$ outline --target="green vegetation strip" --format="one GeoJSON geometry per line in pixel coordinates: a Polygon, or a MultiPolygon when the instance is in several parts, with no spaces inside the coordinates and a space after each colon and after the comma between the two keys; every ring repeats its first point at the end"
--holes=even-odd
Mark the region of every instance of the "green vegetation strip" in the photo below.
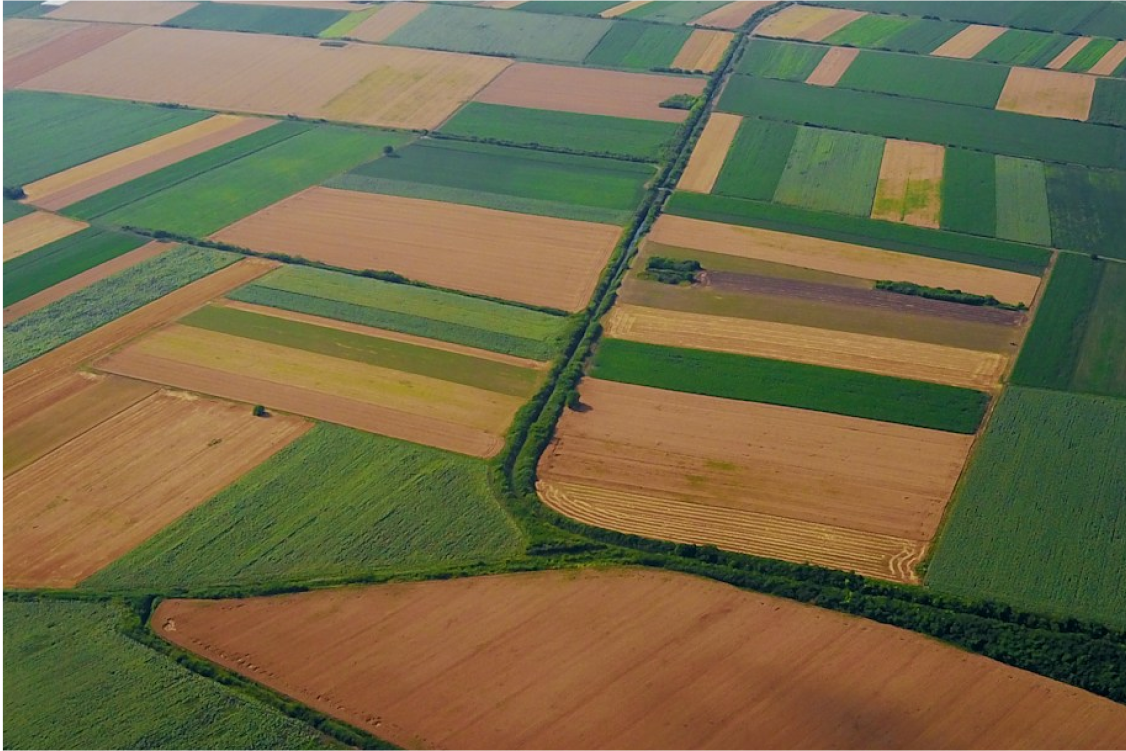
{"type": "Polygon", "coordinates": [[[780,180],[789,160],[799,129],[797,125],[754,118],[744,118],[729,150],[723,166],[712,190],[714,194],[747,199],[769,201],[773,199],[780,180]]]}
{"type": "Polygon", "coordinates": [[[527,396],[534,390],[540,375],[538,371],[452,352],[266,315],[229,307],[209,305],[181,319],[182,324],[295,349],[448,381],[509,395],[527,396]]]}
{"type": "Polygon", "coordinates": [[[1009,29],[975,55],[974,59],[1010,65],[1039,68],[1045,66],[1072,42],[1073,38],[1061,35],[1020,29],[1009,29]]]}
{"type": "Polygon", "coordinates": [[[4,599],[5,746],[19,748],[323,748],[327,741],[307,725],[186,669],[119,632],[127,614],[122,606],[104,602],[38,600],[23,602],[4,599]]]}
{"type": "Polygon", "coordinates": [[[637,69],[669,68],[692,32],[688,27],[617,21],[586,58],[585,64],[605,67],[637,69]]]}
{"type": "Polygon", "coordinates": [[[90,227],[3,263],[3,293],[5,306],[11,305],[111,259],[118,257],[148,242],[145,238],[90,227]]]}
{"type": "Polygon", "coordinates": [[[922,19],[894,34],[886,40],[882,46],[887,49],[918,54],[929,54],[953,37],[966,28],[967,24],[929,19],[922,19]]]}
{"type": "Polygon", "coordinates": [[[797,133],[789,159],[777,185],[774,201],[813,210],[868,217],[871,213],[883,155],[885,139],[875,136],[815,128],[800,127],[797,133]]]}
{"type": "Polygon", "coordinates": [[[520,554],[522,537],[493,498],[488,482],[486,462],[452,453],[332,425],[318,424],[308,433],[131,552],[82,583],[85,588],[161,590],[353,576],[381,569],[410,570],[430,566],[492,561],[520,554]]]}
{"type": "MultiPolygon", "coordinates": [[[[996,233],[999,238],[1047,246],[1053,244],[1044,169],[1044,164],[1034,160],[996,156],[996,233]]],[[[988,201],[988,196],[980,196],[979,200],[988,201]]]]}
{"type": "Polygon", "coordinates": [[[946,58],[871,51],[862,51],[852,62],[838,83],[839,87],[948,103],[990,108],[995,107],[1010,71],[1002,66],[946,58]]]}
{"type": "Polygon", "coordinates": [[[301,36],[314,36],[349,16],[347,11],[298,7],[284,7],[262,3],[235,4],[204,2],[166,22],[164,26],[206,30],[254,32],[258,33],[301,36]]]}
{"type": "Polygon", "coordinates": [[[347,36],[362,23],[386,6],[376,5],[364,10],[350,13],[318,34],[319,38],[333,39],[347,36]]]}
{"type": "Polygon", "coordinates": [[[3,222],[6,223],[12,220],[30,214],[35,210],[32,207],[14,200],[3,198],[3,222]]]}
{"type": "Polygon", "coordinates": [[[912,18],[879,14],[869,14],[849,23],[823,40],[827,44],[839,46],[849,46],[865,48],[886,46],[888,41],[920,21],[912,18]]]}
{"type": "Polygon", "coordinates": [[[1126,401],[1020,388],[1010,388],[1000,401],[959,488],[945,530],[929,569],[927,583],[936,589],[961,595],[996,599],[1044,613],[1097,620],[1120,627],[1126,626],[1126,589],[1121,585],[1126,572],[1126,518],[1121,505],[1126,495],[1126,473],[1122,473],[1121,447],[1126,445],[1126,401]]]}
{"type": "Polygon", "coordinates": [[[649,21],[681,25],[689,23],[706,14],[727,4],[727,2],[704,1],[684,2],[677,0],[659,0],[654,2],[648,2],[622,15],[621,18],[634,19],[643,19],[649,21]]]}
{"type": "Polygon", "coordinates": [[[736,69],[738,73],[768,78],[792,81],[804,81],[816,68],[830,48],[826,46],[807,44],[801,44],[765,38],[753,38],[748,44],[736,69]]]}
{"type": "Polygon", "coordinates": [[[22,317],[4,329],[3,343],[5,372],[114,320],[185,285],[240,260],[238,255],[217,251],[183,246],[142,262],[22,317]]]}
{"type": "Polygon", "coordinates": [[[1106,78],[1100,78],[1096,83],[1089,117],[1089,121],[1126,127],[1126,81],[1120,79],[1106,78]]]}
{"type": "Polygon", "coordinates": [[[1050,164],[1045,166],[1053,245],[1057,247],[1104,255],[1126,261],[1126,210],[1126,172],[1115,170],[1090,170],[1074,165],[1058,165],[1050,164]]]}
{"type": "Polygon", "coordinates": [[[946,149],[943,175],[941,229],[990,237],[995,236],[997,227],[996,184],[996,159],[994,155],[983,152],[964,149],[946,149]]]}
{"type": "Polygon", "coordinates": [[[1063,66],[1063,71],[1074,72],[1085,72],[1099,61],[1108,52],[1116,45],[1116,41],[1109,39],[1093,39],[1063,66]]]}
{"type": "Polygon", "coordinates": [[[753,401],[961,433],[973,433],[981,423],[989,398],[986,394],[968,389],[819,366],[731,354],[653,345],[609,338],[599,344],[591,375],[598,378],[664,389],[746,401],[753,401]]]}

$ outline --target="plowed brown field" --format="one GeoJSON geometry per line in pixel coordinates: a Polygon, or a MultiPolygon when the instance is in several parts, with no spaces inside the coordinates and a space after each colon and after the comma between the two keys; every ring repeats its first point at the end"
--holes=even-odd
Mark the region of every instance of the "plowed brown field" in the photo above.
{"type": "Polygon", "coordinates": [[[761,9],[775,4],[777,0],[741,0],[737,2],[732,2],[708,13],[694,21],[692,25],[705,26],[734,30],[740,27],[756,12],[761,9]]]}
{"type": "Polygon", "coordinates": [[[107,43],[125,35],[132,30],[128,25],[87,25],[55,39],[13,59],[4,61],[4,88],[16,87],[65,63],[75,60],[107,43]]]}
{"type": "Polygon", "coordinates": [[[370,42],[381,42],[423,12],[428,6],[422,3],[404,2],[385,5],[347,34],[350,37],[370,42]]]}
{"type": "Polygon", "coordinates": [[[941,211],[945,148],[939,145],[887,138],[871,213],[872,218],[938,229],[941,211]]]}
{"type": "Polygon", "coordinates": [[[756,28],[753,33],[761,36],[787,38],[814,42],[819,41],[867,14],[859,11],[800,5],[793,5],[769,17],[756,28]]]}
{"type": "Polygon", "coordinates": [[[1126,41],[1120,41],[1109,51],[1094,65],[1087,72],[1096,75],[1111,75],[1123,61],[1126,61],[1126,41]]]}
{"type": "Polygon", "coordinates": [[[85,0],[84,2],[72,3],[68,2],[46,14],[46,18],[132,24],[157,25],[165,22],[195,7],[199,3],[193,2],[177,2],[157,0],[148,0],[139,4],[128,3],[117,0],[85,0]]]}
{"type": "Polygon", "coordinates": [[[6,64],[11,60],[80,29],[89,28],[90,24],[69,22],[50,22],[38,19],[25,19],[15,18],[3,22],[3,59],[6,64]]]}
{"type": "Polygon", "coordinates": [[[701,29],[693,32],[674,60],[671,67],[687,70],[700,70],[706,72],[712,72],[716,68],[734,35],[727,32],[701,29]]]}
{"type": "Polygon", "coordinates": [[[584,486],[587,506],[605,515],[600,526],[678,541],[716,544],[729,549],[827,565],[891,579],[913,581],[913,568],[935,531],[973,439],[967,436],[790,408],[673,392],[587,378],[581,386],[582,412],[568,411],[560,421],[555,440],[541,460],[540,477],[551,486],[584,486]],[[591,493],[613,500],[604,510],[591,493]]]}
{"type": "Polygon", "coordinates": [[[85,229],[88,225],[84,222],[44,212],[37,211],[4,224],[3,233],[3,260],[7,261],[55,241],[85,229]]]}
{"type": "Polygon", "coordinates": [[[805,81],[808,84],[824,86],[835,86],[859,54],[859,48],[831,47],[813,71],[805,81]]]}
{"type": "Polygon", "coordinates": [[[1072,42],[1051,61],[1048,63],[1047,68],[1053,70],[1060,70],[1081,50],[1090,42],[1092,41],[1092,37],[1078,37],[1072,42]]]}
{"type": "Polygon", "coordinates": [[[1084,121],[1088,118],[1097,79],[1092,76],[1070,72],[1014,67],[1010,71],[995,109],[1034,115],[1084,121]]]}
{"type": "Polygon", "coordinates": [[[992,42],[1009,30],[1003,27],[980,25],[970,25],[945,42],[929,54],[940,56],[962,59],[972,58],[992,42]]]}
{"type": "Polygon", "coordinates": [[[5,585],[19,587],[71,587],[125,553],[297,438],[312,424],[296,418],[275,415],[268,419],[255,418],[245,406],[200,399],[186,394],[158,392],[119,412],[5,479],[4,550],[5,585]]]}
{"type": "Polygon", "coordinates": [[[1082,691],[897,628],[672,572],[617,570],[534,573],[329,590],[277,597],[216,601],[164,600],[153,615],[153,627],[167,640],[399,745],[429,748],[1115,748],[1126,744],[1126,708],[1082,691]]]}
{"type": "Polygon", "coordinates": [[[688,115],[687,111],[659,107],[660,102],[676,94],[700,95],[706,83],[704,79],[650,74],[611,71],[528,63],[516,63],[503,72],[476,97],[476,101],[488,103],[562,111],[674,122],[682,122],[688,115]]]}
{"type": "Polygon", "coordinates": [[[584,307],[621,231],[617,226],[529,215],[433,201],[315,187],[265,209],[220,231],[214,238],[253,249],[289,253],[347,268],[391,270],[435,285],[571,311],[584,307]]]}
{"type": "Polygon", "coordinates": [[[732,143],[742,122],[742,117],[735,115],[713,112],[710,116],[702,134],[692,152],[688,163],[680,179],[677,187],[681,190],[704,193],[710,193],[721,171],[732,143]]]}

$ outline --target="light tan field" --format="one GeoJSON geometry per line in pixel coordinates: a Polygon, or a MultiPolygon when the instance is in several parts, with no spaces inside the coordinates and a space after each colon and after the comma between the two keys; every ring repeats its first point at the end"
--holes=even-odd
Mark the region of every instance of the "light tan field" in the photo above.
{"type": "Polygon", "coordinates": [[[700,70],[706,72],[711,72],[715,70],[734,35],[728,32],[700,29],[693,32],[674,60],[671,67],[687,70],[700,70]]]}
{"type": "Polygon", "coordinates": [[[46,18],[85,21],[148,25],[156,25],[161,24],[195,7],[199,3],[193,2],[178,2],[155,0],[148,0],[139,4],[124,2],[120,0],[86,0],[82,2],[68,2],[46,14],[46,18]]]}
{"type": "Polygon", "coordinates": [[[5,308],[3,312],[3,322],[5,326],[19,318],[123,270],[162,253],[171,247],[171,244],[154,241],[134,250],[111,259],[95,267],[74,276],[5,308]]]}
{"type": "Polygon", "coordinates": [[[245,247],[300,255],[346,268],[391,270],[431,284],[576,312],[586,304],[621,230],[616,226],[529,215],[426,200],[314,187],[265,209],[220,231],[214,238],[245,247]]]}
{"type": "Polygon", "coordinates": [[[754,35],[812,41],[819,41],[867,14],[859,11],[837,9],[819,6],[794,5],[788,7],[764,20],[754,31],[754,35]]]}
{"type": "Polygon", "coordinates": [[[29,202],[46,209],[57,210],[113,187],[265,128],[275,124],[276,120],[228,115],[217,115],[208,119],[52,175],[25,186],[29,202]]]}
{"type": "Polygon", "coordinates": [[[1078,37],[1054,58],[1048,63],[1047,68],[1053,70],[1060,70],[1080,51],[1090,42],[1092,41],[1092,37],[1078,37]]]}
{"type": "Polygon", "coordinates": [[[713,112],[710,116],[702,134],[692,152],[687,165],[678,183],[677,189],[702,193],[710,193],[721,171],[732,143],[742,122],[742,116],[713,112]]]}
{"type": "Polygon", "coordinates": [[[405,2],[395,2],[383,6],[346,35],[350,37],[371,42],[381,42],[426,10],[427,6],[423,3],[405,2]]]}
{"type": "Polygon", "coordinates": [[[3,224],[3,258],[5,262],[43,246],[81,231],[90,225],[84,222],[40,211],[36,211],[3,224]]]}
{"type": "Polygon", "coordinates": [[[1097,78],[1085,74],[1014,67],[1010,71],[995,109],[1027,114],[1084,121],[1088,118],[1097,78]]]}
{"type": "Polygon", "coordinates": [[[475,100],[481,102],[551,110],[675,122],[682,122],[688,115],[687,111],[659,107],[660,102],[676,94],[700,95],[705,84],[704,79],[639,73],[611,71],[529,63],[517,63],[512,65],[481,91],[475,100]]]}
{"type": "Polygon", "coordinates": [[[941,214],[945,150],[944,146],[927,143],[893,139],[886,139],[871,215],[873,219],[905,223],[923,227],[938,228],[941,214]]]}
{"type": "Polygon", "coordinates": [[[1089,74],[1100,75],[1111,75],[1123,61],[1126,61],[1126,41],[1120,41],[1110,50],[1094,65],[1087,71],[1089,74]]]}
{"type": "Polygon", "coordinates": [[[608,9],[599,13],[599,16],[603,18],[614,18],[622,15],[643,6],[647,4],[649,0],[634,0],[630,2],[625,2],[608,9]]]}
{"type": "Polygon", "coordinates": [[[370,5],[344,0],[213,0],[216,2],[236,4],[261,4],[284,7],[305,8],[351,11],[361,11],[371,7],[370,5]]]}
{"type": "Polygon", "coordinates": [[[387,740],[410,748],[1116,748],[1126,743],[1126,708],[1103,698],[894,627],[671,572],[634,568],[530,573],[323,590],[301,594],[233,600],[163,600],[152,618],[153,628],[167,640],[387,740]]]}
{"type": "Polygon", "coordinates": [[[183,393],[158,392],[108,418],[21,470],[5,478],[4,551],[5,586],[21,587],[71,587],[133,548],[296,439],[312,425],[304,420],[275,414],[270,419],[255,418],[245,406],[206,400],[183,393]]]}
{"type": "Polygon", "coordinates": [[[741,0],[737,2],[732,2],[708,13],[695,20],[691,25],[713,27],[733,30],[739,28],[744,23],[756,12],[761,9],[775,4],[777,0],[741,0]]]}
{"type": "Polygon", "coordinates": [[[275,115],[289,114],[393,127],[434,128],[511,63],[500,58],[352,43],[342,48],[321,46],[319,40],[270,35],[136,26],[129,34],[23,84],[27,88],[153,102],[173,102],[200,108],[275,115]]]}
{"type": "Polygon", "coordinates": [[[1032,302],[1040,281],[1039,277],[949,261],[762,229],[710,222],[663,214],[655,224],[649,239],[657,243],[779,263],[865,279],[886,279],[961,290],[977,294],[993,295],[1005,303],[1032,302]]]}
{"type": "Polygon", "coordinates": [[[859,54],[859,48],[831,47],[806,80],[806,84],[825,86],[835,86],[859,54]]]}
{"type": "Polygon", "coordinates": [[[81,29],[90,28],[89,23],[51,22],[38,19],[16,19],[5,20],[3,24],[3,59],[5,63],[81,29]]]}
{"type": "MultiPolygon", "coordinates": [[[[79,58],[109,42],[128,34],[132,28],[127,26],[104,24],[74,24],[81,27],[10,60],[5,60],[4,69],[4,88],[14,88],[63,64],[79,58]]],[[[62,25],[73,26],[66,22],[57,22],[62,25]]]]}
{"type": "Polygon", "coordinates": [[[1008,30],[1008,28],[983,25],[970,25],[945,42],[929,54],[938,56],[962,59],[968,59],[973,57],[1008,30]]]}
{"type": "Polygon", "coordinates": [[[522,4],[528,0],[482,0],[484,1],[471,3],[475,6],[496,9],[510,9],[522,4]]]}
{"type": "Polygon", "coordinates": [[[801,562],[806,561],[887,579],[915,581],[914,569],[935,532],[974,437],[793,408],[696,395],[586,378],[579,389],[585,411],[567,411],[540,463],[541,497],[559,511],[599,526],[680,542],[707,543],[731,550],[801,562]]]}
{"type": "Polygon", "coordinates": [[[618,304],[604,321],[607,336],[655,344],[726,352],[840,368],[972,388],[989,389],[997,387],[1008,360],[1005,355],[911,341],[751,319],[725,317],[618,304]]]}

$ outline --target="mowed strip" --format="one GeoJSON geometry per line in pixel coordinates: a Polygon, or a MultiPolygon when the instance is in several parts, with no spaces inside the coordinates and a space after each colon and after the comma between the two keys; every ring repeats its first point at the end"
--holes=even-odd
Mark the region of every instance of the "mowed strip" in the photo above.
{"type": "Polygon", "coordinates": [[[55,174],[25,186],[29,202],[46,209],[58,210],[89,197],[198,154],[251,134],[275,124],[274,120],[226,115],[217,115],[211,118],[55,174]]]}
{"type": "Polygon", "coordinates": [[[300,419],[277,415],[268,420],[256,418],[243,406],[206,400],[189,395],[159,391],[78,436],[27,467],[5,478],[4,566],[6,587],[71,587],[151,536],[301,435],[312,424],[300,419]]]}
{"type": "Polygon", "coordinates": [[[36,211],[5,224],[3,230],[3,258],[5,262],[43,246],[74,234],[88,227],[87,223],[40,211],[36,211]]]}
{"type": "Polygon", "coordinates": [[[131,28],[127,26],[103,24],[90,24],[67,33],[10,60],[6,59],[4,65],[4,88],[12,88],[68,62],[75,60],[111,41],[130,33],[131,28]]]}
{"type": "Polygon", "coordinates": [[[755,28],[753,34],[761,36],[796,39],[806,41],[820,41],[867,14],[859,11],[800,5],[793,5],[769,17],[755,28]]]}
{"type": "Polygon", "coordinates": [[[616,306],[604,322],[606,334],[611,337],[654,344],[748,355],[859,371],[972,388],[997,387],[1008,360],[1001,354],[773,322],[663,310],[625,304],[616,306]]]}
{"type": "Polygon", "coordinates": [[[757,0],[741,0],[737,2],[731,2],[696,19],[691,25],[713,27],[734,30],[740,27],[755,13],[764,8],[775,4],[776,0],[761,1],[757,0]]]}
{"type": "Polygon", "coordinates": [[[931,55],[961,59],[969,59],[974,57],[992,42],[1004,34],[1008,29],[1003,27],[982,25],[970,25],[956,34],[930,53],[931,55]]]}
{"type": "Polygon", "coordinates": [[[839,242],[748,227],[730,225],[664,214],[655,223],[650,239],[657,243],[767,261],[867,279],[889,279],[994,296],[1005,302],[1031,304],[1040,283],[1040,277],[839,242]]]}
{"type": "Polygon", "coordinates": [[[859,54],[859,48],[832,47],[824,56],[806,80],[807,84],[823,86],[835,86],[839,81],[859,54]]]}
{"type": "Polygon", "coordinates": [[[1126,61],[1126,41],[1119,41],[1087,71],[1090,74],[1104,76],[1112,75],[1123,62],[1126,61]]]}
{"type": "Polygon", "coordinates": [[[218,232],[215,239],[258,250],[282,252],[352,269],[389,269],[408,277],[444,287],[571,311],[585,306],[621,230],[616,226],[537,216],[425,200],[315,187],[278,203],[218,232]]]}
{"type": "Polygon", "coordinates": [[[688,163],[677,186],[681,190],[703,193],[711,192],[728,156],[729,151],[743,120],[740,116],[713,111],[696,145],[693,149],[688,163]]]}
{"type": "Polygon", "coordinates": [[[1085,74],[1017,67],[1012,67],[995,109],[1033,115],[1085,121],[1089,115],[1097,79],[1085,74]]]}
{"type": "Polygon", "coordinates": [[[940,145],[887,138],[884,145],[884,151],[871,214],[872,218],[938,229],[940,223],[945,155],[945,148],[940,145]]]}
{"type": "Polygon", "coordinates": [[[672,62],[671,67],[686,70],[698,70],[711,73],[717,67],[734,35],[729,32],[699,29],[694,31],[672,62]]]}

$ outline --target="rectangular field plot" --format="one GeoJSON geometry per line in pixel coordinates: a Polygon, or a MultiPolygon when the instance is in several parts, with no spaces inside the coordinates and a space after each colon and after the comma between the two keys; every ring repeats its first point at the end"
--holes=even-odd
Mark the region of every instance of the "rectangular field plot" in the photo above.
{"type": "Polygon", "coordinates": [[[24,49],[28,43],[35,44],[33,48],[11,57],[5,49],[4,88],[13,88],[61,65],[81,57],[89,52],[130,32],[132,27],[122,25],[100,24],[71,24],[67,22],[52,23],[36,20],[17,20],[6,22],[4,31],[6,48],[10,41],[16,50],[24,49]],[[41,26],[58,27],[59,32],[67,32],[55,37],[56,29],[49,29],[47,34],[41,33],[41,26]]]}
{"type": "Polygon", "coordinates": [[[825,86],[833,86],[837,84],[858,56],[858,51],[854,48],[845,48],[833,47],[829,51],[810,75],[805,79],[807,84],[825,86]]]}
{"type": "Polygon", "coordinates": [[[794,81],[804,81],[811,75],[831,48],[818,45],[799,44],[764,38],[751,38],[735,70],[740,74],[794,81]]]}
{"type": "Polygon", "coordinates": [[[94,228],[89,228],[46,245],[4,263],[4,303],[5,307],[21,301],[73,276],[135,249],[146,243],[147,238],[94,228]]]}
{"type": "Polygon", "coordinates": [[[997,109],[1033,115],[1084,121],[1088,119],[1097,80],[1090,76],[1059,71],[1039,70],[1018,67],[1011,69],[997,104],[997,109]]]}
{"type": "Polygon", "coordinates": [[[943,229],[990,237],[995,236],[997,228],[997,196],[996,159],[994,155],[983,152],[964,149],[946,149],[942,197],[941,225],[943,229]]]}
{"type": "Polygon", "coordinates": [[[85,223],[45,212],[34,211],[28,208],[28,212],[14,219],[3,228],[3,259],[6,263],[33,251],[84,231],[89,226],[85,223]]]}
{"type": "MultiPolygon", "coordinates": [[[[997,236],[1005,239],[1048,246],[1052,244],[1051,226],[1045,178],[1045,165],[1039,161],[996,156],[996,188],[997,236]]],[[[989,196],[982,196],[981,200],[988,201],[989,196]]]]}
{"type": "Polygon", "coordinates": [[[541,494],[550,506],[587,522],[634,533],[851,570],[885,579],[916,581],[914,570],[935,531],[971,444],[970,437],[790,408],[664,391],[588,378],[579,389],[586,411],[565,413],[554,441],[540,462],[541,494]]]}
{"type": "Polygon", "coordinates": [[[299,255],[346,268],[393,270],[410,278],[454,289],[570,311],[584,307],[621,231],[615,226],[527,215],[406,198],[314,187],[218,232],[216,239],[255,249],[299,255]],[[376,245],[370,241],[371,237],[382,238],[376,245]]]}
{"type": "Polygon", "coordinates": [[[774,197],[776,202],[822,211],[867,216],[871,211],[884,148],[884,139],[867,135],[803,127],[799,129],[788,161],[779,181],[774,197]]]}
{"type": "Polygon", "coordinates": [[[1126,245],[1121,241],[1126,235],[1126,212],[1121,211],[1126,202],[1126,172],[1115,170],[1091,170],[1073,165],[1046,164],[1045,168],[1052,239],[1055,246],[1126,260],[1126,245]]]}
{"type": "Polygon", "coordinates": [[[1002,398],[963,481],[950,518],[929,569],[928,584],[938,590],[1001,601],[1032,610],[1104,622],[1121,628],[1126,625],[1126,594],[1121,585],[1126,557],[1126,518],[1121,507],[1126,485],[1119,454],[1110,449],[1126,444],[1126,403],[1119,400],[1012,387],[1002,398]],[[995,472],[997,466],[1009,468],[1004,474],[995,472]]]}
{"type": "Polygon", "coordinates": [[[1112,79],[1108,78],[1099,80],[1096,84],[1089,116],[1090,121],[1122,126],[1126,127],[1126,80],[1112,79]]]}
{"type": "Polygon", "coordinates": [[[584,60],[584,64],[602,67],[639,69],[681,67],[672,64],[693,33],[690,28],[618,21],[607,32],[584,60]]]}
{"type": "Polygon", "coordinates": [[[277,6],[264,3],[225,3],[205,2],[165,22],[166,26],[204,30],[252,32],[268,34],[303,36],[315,36],[347,15],[346,11],[336,10],[277,6]]]}
{"type": "Polygon", "coordinates": [[[1029,68],[1040,68],[1045,66],[1071,43],[1072,37],[1022,29],[1008,29],[973,56],[976,59],[1016,66],[1025,66],[1029,68]]]}
{"type": "Polygon", "coordinates": [[[308,422],[280,416],[265,420],[253,417],[247,407],[205,400],[185,394],[160,392],[138,402],[5,479],[5,576],[7,585],[29,587],[70,587],[111,562],[289,443],[307,429],[308,422]]]}
{"type": "Polygon", "coordinates": [[[690,158],[677,186],[681,190],[710,193],[729,155],[729,151],[742,123],[742,117],[721,113],[712,113],[697,143],[693,149],[690,158]]]}
{"type": "Polygon", "coordinates": [[[974,62],[917,55],[905,55],[874,51],[862,51],[837,83],[840,87],[950,103],[992,108],[997,102],[1005,85],[1008,72],[1005,67],[974,62]]]}
{"type": "MultiPolygon", "coordinates": [[[[797,125],[747,117],[742,122],[711,192],[721,195],[764,201],[772,200],[790,157],[799,129],[797,125]]],[[[735,117],[716,112],[710,117],[735,117]]]]}
{"type": "Polygon", "coordinates": [[[702,15],[721,8],[725,3],[721,1],[709,0],[701,2],[686,3],[664,0],[641,3],[621,15],[625,18],[643,19],[647,21],[672,24],[687,24],[692,22],[702,15]]]}
{"type": "Polygon", "coordinates": [[[121,23],[151,25],[161,24],[195,7],[198,3],[178,1],[151,0],[138,6],[126,5],[115,0],[89,0],[86,2],[57,6],[46,14],[46,18],[79,21],[92,21],[110,23],[121,23]]]}
{"type": "Polygon", "coordinates": [[[756,27],[753,34],[769,37],[795,39],[806,41],[820,41],[864,16],[864,12],[802,5],[793,5],[769,17],[756,27]]]}
{"type": "Polygon", "coordinates": [[[693,25],[735,30],[742,26],[753,14],[764,8],[774,4],[774,0],[741,0],[737,2],[729,2],[695,19],[693,25]]]}
{"type": "Polygon", "coordinates": [[[931,144],[893,139],[886,139],[871,215],[873,218],[925,227],[938,228],[942,207],[941,202],[945,155],[944,147],[931,144]]]}
{"type": "Polygon", "coordinates": [[[710,73],[717,68],[733,38],[732,34],[718,31],[701,29],[693,32],[672,62],[671,67],[684,70],[696,70],[710,73]]]}
{"type": "Polygon", "coordinates": [[[933,50],[931,54],[938,56],[960,59],[971,59],[1006,32],[1005,28],[996,26],[978,25],[972,25],[965,28],[933,50]]]}
{"type": "Polygon", "coordinates": [[[878,14],[869,14],[858,19],[823,39],[825,43],[833,45],[845,45],[862,48],[869,47],[887,47],[889,40],[918,22],[916,18],[878,14]]]}

